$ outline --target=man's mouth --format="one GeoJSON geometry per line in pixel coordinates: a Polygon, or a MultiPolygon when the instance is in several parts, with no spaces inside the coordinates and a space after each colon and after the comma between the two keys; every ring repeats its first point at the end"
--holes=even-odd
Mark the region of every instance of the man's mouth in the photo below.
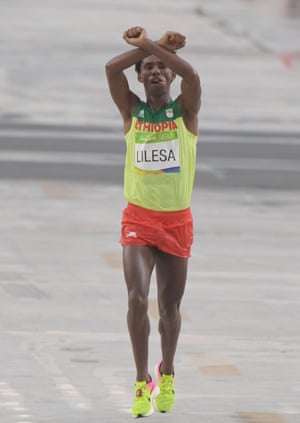
{"type": "Polygon", "coordinates": [[[164,83],[164,80],[161,78],[153,77],[155,78],[153,78],[150,80],[151,84],[155,84],[160,85],[164,83]]]}

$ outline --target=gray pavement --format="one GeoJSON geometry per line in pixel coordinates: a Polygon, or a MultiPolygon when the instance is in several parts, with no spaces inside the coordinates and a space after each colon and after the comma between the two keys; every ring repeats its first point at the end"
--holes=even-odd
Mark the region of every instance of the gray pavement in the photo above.
{"type": "MultiPolygon", "coordinates": [[[[149,417],[153,423],[298,423],[300,419],[300,222],[299,171],[300,117],[299,78],[300,1],[295,0],[153,1],[149,3],[137,1],[69,0],[1,0],[0,5],[0,394],[0,423],[68,423],[129,422],[133,395],[134,369],[126,326],[126,294],[120,261],[119,222],[124,203],[119,173],[115,180],[107,176],[112,160],[121,168],[121,154],[113,140],[120,136],[121,125],[118,113],[109,97],[104,76],[104,62],[125,48],[120,35],[129,25],[145,25],[154,38],[169,28],[186,33],[188,44],[182,54],[195,65],[201,76],[203,88],[203,106],[200,116],[201,153],[193,199],[195,222],[195,240],[183,310],[183,328],[176,358],[176,404],[173,413],[149,417]]],[[[151,366],[160,358],[155,283],[154,278],[150,295],[151,340],[150,355],[151,366]]],[[[128,78],[133,82],[134,74],[128,71],[128,78]]]]}
{"type": "MultiPolygon", "coordinates": [[[[0,186],[0,326],[0,421],[4,423],[42,423],[47,422],[82,423],[131,421],[130,410],[133,395],[134,369],[126,326],[126,294],[121,267],[119,239],[119,222],[123,203],[121,186],[39,181],[15,182],[1,181],[0,186]]],[[[300,309],[300,199],[291,192],[248,190],[209,191],[196,189],[193,199],[193,210],[195,217],[195,239],[183,309],[183,327],[176,360],[176,407],[169,415],[152,415],[151,422],[257,423],[298,423],[300,418],[300,335],[299,331],[300,309]]],[[[157,325],[156,290],[154,279],[150,295],[151,340],[150,355],[151,366],[160,358],[157,325]]]]}

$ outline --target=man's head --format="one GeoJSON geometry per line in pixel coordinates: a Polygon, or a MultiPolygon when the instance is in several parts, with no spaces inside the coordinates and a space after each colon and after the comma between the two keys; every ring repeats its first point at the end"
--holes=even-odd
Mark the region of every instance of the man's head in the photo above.
{"type": "Polygon", "coordinates": [[[135,68],[137,75],[139,81],[144,84],[146,91],[153,90],[157,91],[158,90],[169,89],[172,82],[175,79],[176,75],[173,71],[164,64],[160,59],[153,55],[150,55],[141,61],[135,64],[135,68]]]}
{"type": "MultiPolygon", "coordinates": [[[[141,70],[141,67],[143,60],[140,61],[135,64],[135,71],[139,74],[141,70]]],[[[174,51],[170,51],[174,54],[176,54],[176,53],[175,49],[174,51]]]]}

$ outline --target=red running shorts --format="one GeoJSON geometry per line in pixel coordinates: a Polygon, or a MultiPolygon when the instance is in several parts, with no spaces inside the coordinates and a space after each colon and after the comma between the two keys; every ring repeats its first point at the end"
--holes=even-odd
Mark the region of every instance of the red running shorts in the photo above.
{"type": "Polygon", "coordinates": [[[120,242],[122,246],[135,245],[149,245],[157,247],[160,250],[173,255],[187,258],[191,256],[191,248],[193,241],[193,219],[190,207],[184,210],[167,212],[155,211],[143,208],[130,203],[123,211],[121,226],[121,238],[120,242]]]}

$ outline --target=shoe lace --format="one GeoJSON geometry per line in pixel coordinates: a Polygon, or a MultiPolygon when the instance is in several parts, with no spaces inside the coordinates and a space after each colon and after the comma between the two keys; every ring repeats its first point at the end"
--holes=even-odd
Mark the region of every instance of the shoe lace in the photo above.
{"type": "Polygon", "coordinates": [[[162,376],[161,385],[161,389],[162,393],[168,394],[170,393],[174,393],[173,376],[168,376],[164,375],[162,376]]]}

